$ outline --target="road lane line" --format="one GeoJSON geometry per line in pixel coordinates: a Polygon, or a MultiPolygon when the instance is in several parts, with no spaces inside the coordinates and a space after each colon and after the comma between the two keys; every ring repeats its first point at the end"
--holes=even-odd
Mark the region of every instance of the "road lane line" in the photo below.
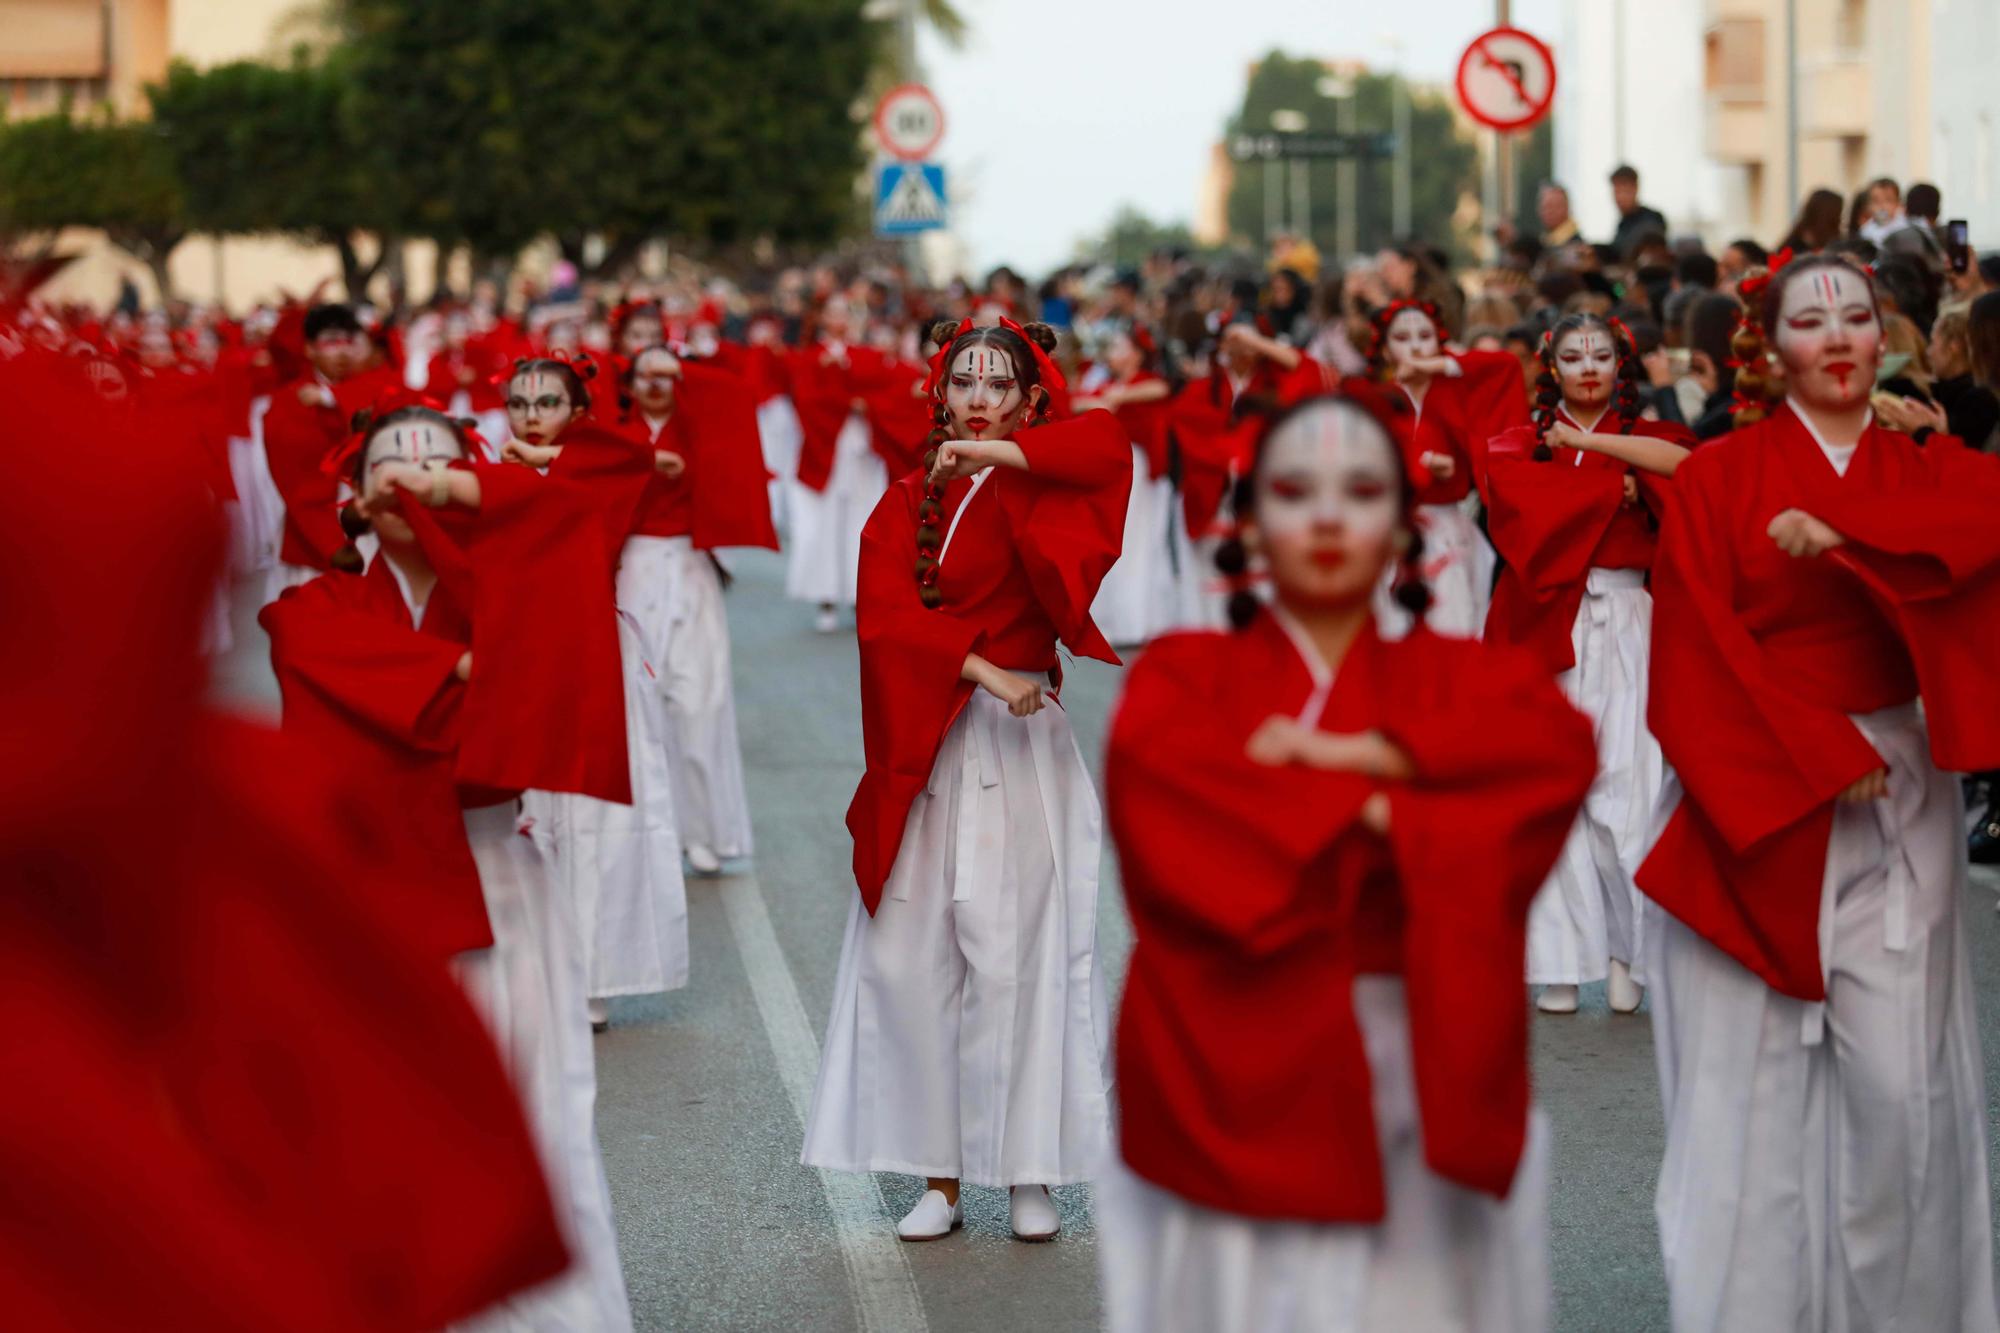
{"type": "MultiPolygon", "coordinates": [[[[875,1176],[815,1169],[836,1228],[836,1236],[848,1274],[857,1324],[866,1333],[921,1333],[929,1327],[908,1261],[891,1225],[887,1207],[875,1176]]],[[[716,882],[782,1082],[802,1136],[817,1075],[820,1052],[791,971],[778,942],[757,876],[748,873],[726,877],[716,882]]]]}

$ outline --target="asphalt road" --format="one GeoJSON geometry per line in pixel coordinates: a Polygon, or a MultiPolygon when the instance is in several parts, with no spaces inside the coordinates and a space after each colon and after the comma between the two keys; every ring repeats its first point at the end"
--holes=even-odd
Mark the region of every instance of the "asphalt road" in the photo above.
{"type": "MultiPolygon", "coordinates": [[[[598,1038],[599,1124],[634,1311],[641,1330],[1084,1330],[1100,1326],[1095,1247],[1087,1187],[1057,1190],[1066,1229],[1057,1244],[1024,1246],[1009,1238],[1005,1191],[967,1188],[965,1233],[934,1245],[898,1245],[891,1228],[922,1187],[913,1178],[824,1175],[798,1165],[802,1118],[830,1003],[841,932],[853,893],[842,814],[861,770],[856,657],[852,634],[815,635],[809,609],[782,600],[782,561],[762,553],[731,558],[738,579],[729,597],[740,720],[758,854],[719,879],[689,881],[692,983],[679,993],[614,1002],[612,1030],[598,1038]]],[[[1650,1200],[1661,1149],[1661,1123],[1648,1020],[1609,1014],[1600,986],[1587,989],[1579,1015],[1536,1018],[1535,1094],[1555,1126],[1552,1238],[1559,1330],[1664,1330],[1667,1311],[1650,1200]]],[[[1980,872],[1968,910],[1991,1106],[2000,1084],[2000,921],[1992,907],[2000,878],[1980,872]]],[[[239,599],[236,648],[218,670],[218,690],[251,711],[271,712],[276,698],[247,596],[239,599]]],[[[1069,669],[1064,700],[1094,772],[1120,671],[1087,661],[1069,669]]],[[[1114,1002],[1132,944],[1108,848],[1098,941],[1114,1002]]]]}

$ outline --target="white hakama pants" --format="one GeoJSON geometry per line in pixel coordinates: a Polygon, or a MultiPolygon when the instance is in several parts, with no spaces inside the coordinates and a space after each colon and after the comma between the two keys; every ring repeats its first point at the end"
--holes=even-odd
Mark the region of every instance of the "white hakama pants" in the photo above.
{"type": "Polygon", "coordinates": [[[860,538],[864,525],[889,484],[885,465],[872,447],[869,423],[861,415],[850,415],[836,440],[832,470],[824,491],[815,491],[793,480],[789,493],[790,548],[786,584],[787,597],[808,602],[852,606],[856,600],[860,538]]]}
{"type": "Polygon", "coordinates": [[[1646,726],[1651,606],[1643,570],[1592,568],[1572,633],[1576,665],[1557,678],[1570,700],[1594,722],[1599,770],[1557,863],[1532,905],[1529,918],[1527,981],[1532,984],[1582,984],[1605,979],[1610,958],[1628,964],[1643,981],[1647,918],[1652,912],[1633,878],[1652,844],[1652,825],[1666,768],[1660,747],[1646,726]]]}
{"type": "Polygon", "coordinates": [[[659,692],[636,627],[628,615],[618,615],[633,803],[617,804],[574,793],[527,792],[522,799],[557,890],[574,903],[584,948],[586,996],[596,998],[658,993],[686,986],[688,969],[687,903],[659,692]]]}
{"type": "Polygon", "coordinates": [[[761,451],[770,480],[768,487],[774,527],[789,535],[788,491],[794,486],[803,429],[789,396],[777,395],[759,404],[756,414],[761,451]]]}
{"type": "Polygon", "coordinates": [[[594,1127],[595,1077],[589,1025],[585,1007],[581,939],[570,901],[550,884],[535,844],[521,833],[513,802],[464,812],[468,839],[478,870],[494,940],[492,948],[459,954],[453,970],[488,1026],[515,1086],[538,1147],[558,1222],[574,1257],[569,1271],[535,1288],[516,1294],[457,1328],[481,1333],[622,1333],[633,1326],[617,1248],[611,1201],[594,1127]]]}
{"type": "MultiPolygon", "coordinates": [[[[1837,806],[1828,850],[1819,928],[1828,999],[1821,1005],[1784,997],[1680,922],[1661,913],[1654,946],[1653,1020],[1666,1119],[1666,1150],[1655,1202],[1676,1333],[1819,1333],[1823,1330],[1925,1330],[1929,1333],[1987,1333],[2000,1328],[1993,1280],[1983,1071],[1960,909],[1968,886],[1959,783],[1932,767],[1919,710],[1910,704],[1853,719],[1888,765],[1890,794],[1881,801],[1837,806]]],[[[1666,810],[1679,798],[1678,784],[1669,777],[1666,810]]]]}
{"type": "Polygon", "coordinates": [[[237,497],[233,534],[233,568],[240,577],[264,573],[277,563],[282,537],[285,511],[283,501],[268,470],[261,428],[263,409],[268,407],[268,399],[260,399],[252,414],[251,435],[231,438],[228,443],[229,468],[237,497]]]}
{"type": "Polygon", "coordinates": [[[1134,446],[1134,477],[1129,496],[1122,551],[1101,584],[1091,610],[1092,619],[1109,642],[1119,645],[1142,644],[1166,625],[1160,618],[1162,591],[1169,586],[1160,568],[1167,560],[1161,516],[1161,486],[1147,476],[1147,454],[1134,446]]]}
{"type": "Polygon", "coordinates": [[[1012,718],[1005,705],[983,691],[974,694],[946,735],[926,790],[917,796],[882,901],[871,918],[856,897],[844,939],[822,1061],[801,1159],[806,1165],[857,1172],[890,1171],[989,1186],[1074,1184],[1097,1173],[1107,1138],[1106,1002],[1094,949],[1102,815],[1063,710],[1052,704],[1031,718],[1012,718]]]}
{"type": "Polygon", "coordinates": [[[647,660],[654,664],[663,711],[665,745],[680,844],[707,847],[724,860],[749,856],[754,848],[734,700],[729,632],[721,582],[713,561],[687,538],[633,536],[623,546],[617,580],[617,605],[636,620],[647,660]]]}
{"type": "MultiPolygon", "coordinates": [[[[1495,552],[1475,520],[1477,497],[1470,496],[1457,503],[1418,505],[1414,518],[1424,543],[1420,567],[1432,599],[1424,621],[1432,631],[1451,636],[1476,639],[1482,635],[1497,566],[1495,552]]],[[[1377,617],[1386,638],[1402,638],[1411,626],[1411,616],[1393,599],[1392,582],[1402,572],[1400,562],[1386,571],[1374,601],[1377,617]]]]}
{"type": "Polygon", "coordinates": [[[1551,1318],[1548,1225],[1549,1132],[1541,1112],[1533,1113],[1526,1150],[1506,1201],[1463,1188],[1432,1173],[1423,1158],[1402,979],[1367,975],[1355,982],[1355,1012],[1364,1036],[1386,1188],[1387,1216],[1378,1224],[1331,1224],[1249,1218],[1192,1204],[1114,1162],[1094,1189],[1108,1329],[1120,1333],[1545,1333],[1551,1318]]]}

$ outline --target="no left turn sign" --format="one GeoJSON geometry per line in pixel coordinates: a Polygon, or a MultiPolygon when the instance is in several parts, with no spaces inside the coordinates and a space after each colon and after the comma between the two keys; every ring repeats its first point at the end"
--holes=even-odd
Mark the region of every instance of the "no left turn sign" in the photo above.
{"type": "Polygon", "coordinates": [[[1554,59],[1548,47],[1535,36],[1519,29],[1502,27],[1485,32],[1471,43],[1458,64],[1456,91],[1467,113],[1478,122],[1502,132],[1527,129],[1547,115],[1553,101],[1556,83],[1554,59]]]}

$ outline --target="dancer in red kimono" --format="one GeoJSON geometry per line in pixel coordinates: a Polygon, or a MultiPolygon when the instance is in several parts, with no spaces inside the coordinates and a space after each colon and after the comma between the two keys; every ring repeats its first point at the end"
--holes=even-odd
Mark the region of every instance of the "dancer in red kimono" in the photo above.
{"type": "Polygon", "coordinates": [[[412,895],[392,876],[366,877],[356,886],[384,897],[381,912],[402,924],[412,948],[449,958],[506,1056],[581,1263],[565,1279],[522,1296],[494,1317],[496,1327],[631,1328],[594,1120],[595,1075],[586,1014],[583,942],[571,897],[552,883],[521,816],[520,790],[531,785],[618,800],[630,797],[608,581],[590,493],[509,467],[468,468],[470,447],[458,424],[425,406],[399,406],[383,412],[356,442],[349,479],[357,496],[343,522],[372,529],[381,545],[363,574],[332,573],[288,592],[263,612],[290,731],[345,785],[354,820],[373,848],[430,868],[431,894],[412,895]]]}
{"type": "MultiPolygon", "coordinates": [[[[1424,574],[1435,594],[1428,621],[1439,632],[1476,638],[1485,623],[1495,563],[1492,549],[1468,510],[1477,453],[1488,439],[1528,420],[1527,399],[1518,361],[1507,352],[1446,352],[1446,332],[1436,308],[1424,301],[1399,300],[1375,313],[1370,360],[1374,374],[1399,389],[1417,417],[1406,443],[1407,464],[1419,489],[1418,519],[1428,552],[1424,574]]],[[[1378,609],[1387,626],[1402,622],[1386,587],[1378,609]]]]}
{"type": "Polygon", "coordinates": [[[1216,628],[1225,623],[1227,598],[1212,576],[1215,556],[1233,519],[1224,504],[1249,462],[1260,425],[1255,419],[1244,420],[1239,404],[1288,405],[1332,387],[1325,369],[1290,346],[1264,336],[1248,321],[1227,325],[1214,347],[1207,375],[1188,381],[1170,403],[1167,429],[1180,461],[1183,519],[1193,558],[1181,563],[1178,625],[1216,628]]]}
{"type": "Polygon", "coordinates": [[[1117,1047],[1122,1160],[1097,1186],[1108,1324],[1118,1331],[1545,1330],[1549,1322],[1547,1124],[1530,1105],[1527,1013],[1520,986],[1529,903],[1557,855],[1595,769],[1589,728],[1532,658],[1415,628],[1391,641],[1374,626],[1374,590],[1399,570],[1398,597],[1417,612],[1425,599],[1411,488],[1387,408],[1374,401],[1319,396],[1285,413],[1264,431],[1236,500],[1242,535],[1223,548],[1234,630],[1164,636],[1133,667],[1113,723],[1106,769],[1107,802],[1136,939],[1120,1014],[1117,1047]],[[1270,577],[1269,603],[1246,588],[1250,560],[1270,577]]]}
{"type": "Polygon", "coordinates": [[[1046,325],[977,327],[941,324],[928,386],[938,424],[930,469],[901,479],[879,504],[863,533],[858,611],[866,772],[847,813],[859,892],[850,913],[802,1161],[847,1172],[894,1171],[927,1177],[927,1188],[897,1228],[903,1240],[938,1240],[962,1223],[961,1184],[1011,1187],[1012,1230],[1023,1240],[1053,1239],[1061,1222],[1047,1187],[1089,1179],[1106,1140],[1103,993],[1094,940],[1102,824],[1096,799],[1060,702],[1059,643],[1081,656],[1118,660],[1088,615],[1098,584],[1118,555],[1131,475],[1130,446],[1108,412],[1042,425],[1063,379],[1048,355],[1055,337],[1046,325]]]}
{"type": "Polygon", "coordinates": [[[1637,391],[1644,374],[1628,330],[1595,314],[1576,314],[1561,320],[1542,342],[1536,420],[1488,441],[1479,473],[1491,540],[1505,560],[1485,624],[1486,640],[1525,647],[1540,659],[1596,727],[1600,769],[1588,802],[1531,917],[1527,979],[1542,988],[1536,1004],[1545,1013],[1575,1013],[1581,984],[1604,980],[1613,1012],[1634,1013],[1642,1000],[1645,903],[1633,880],[1647,850],[1665,768],[1645,720],[1652,598],[1645,588],[1671,476],[1695,441],[1683,427],[1643,420],[1637,391]]]}
{"type": "MultiPolygon", "coordinates": [[[[562,791],[531,791],[525,801],[559,887],[577,901],[586,952],[591,1022],[597,1031],[609,1027],[609,999],[678,989],[686,984],[689,965],[686,894],[659,666],[649,659],[645,627],[622,602],[613,614],[624,680],[626,751],[631,765],[629,802],[614,802],[562,791]]],[[[503,457],[595,489],[604,547],[603,579],[618,592],[639,594],[615,569],[646,504],[651,478],[682,466],[590,416],[593,402],[584,377],[596,374],[590,359],[533,358],[516,361],[506,399],[513,437],[502,449],[503,457]]]]}
{"type": "Polygon", "coordinates": [[[311,370],[303,377],[276,390],[261,423],[268,471],[285,503],[285,522],[279,562],[267,591],[271,598],[284,588],[304,582],[330,568],[333,556],[347,543],[338,523],[339,479],[323,466],[347,439],[353,416],[399,382],[393,369],[374,363],[373,342],[349,306],[322,304],[305,313],[302,328],[305,358],[311,370]]]}
{"type": "Polygon", "coordinates": [[[861,529],[891,480],[907,469],[890,467],[872,418],[868,395],[883,388],[893,369],[881,352],[862,343],[845,298],[829,298],[817,317],[817,337],[792,350],[786,362],[791,394],[803,435],[787,511],[790,525],[786,595],[816,604],[815,628],[830,633],[839,627],[838,607],[856,602],[861,529]]]}
{"type": "MultiPolygon", "coordinates": [[[[0,360],[0,390],[14,406],[12,425],[37,444],[10,457],[0,525],[36,557],[0,566],[0,602],[9,607],[0,685],[10,705],[0,731],[9,760],[0,790],[0,1009],[23,1018],[0,1051],[0,1175],[0,1307],[10,1328],[112,1333],[141,1328],[322,1333],[434,1329],[553,1276],[566,1260],[531,1136],[479,1019],[432,955],[407,948],[398,919],[360,894],[380,871],[367,830],[338,823],[335,796],[290,740],[207,710],[197,636],[210,577],[221,565],[221,531],[202,488],[178,461],[132,450],[130,434],[24,365],[0,360]]],[[[402,867],[411,893],[427,887],[420,865],[402,867]]]]}
{"type": "Polygon", "coordinates": [[[1170,385],[1155,371],[1156,349],[1150,334],[1138,326],[1114,334],[1105,349],[1102,381],[1071,402],[1074,411],[1104,408],[1116,416],[1132,444],[1134,479],[1125,525],[1126,540],[1120,558],[1103,583],[1092,616],[1113,644],[1140,644],[1174,623],[1175,564],[1168,544],[1182,527],[1174,508],[1166,438],[1170,385]]]}
{"type": "Polygon", "coordinates": [[[662,345],[639,352],[628,370],[626,431],[653,455],[654,471],[620,556],[617,602],[636,622],[663,701],[667,756],[680,837],[691,867],[704,875],[717,873],[723,860],[751,856],[753,845],[734,702],[729,635],[719,566],[712,553],[725,547],[776,547],[752,390],[727,372],[687,362],[662,345]]]}
{"type": "Polygon", "coordinates": [[[1662,806],[1671,815],[1638,878],[1664,912],[1649,968],[1667,1134],[1657,1209],[1675,1329],[2000,1329],[1992,1273],[1985,1088],[1961,912],[1968,884],[1959,773],[2000,763],[1991,667],[2000,657],[2000,463],[1938,435],[1922,443],[1874,424],[1868,402],[1883,352],[1883,330],[1869,276],[1841,259],[1811,257],[1749,281],[1759,320],[1738,334],[1739,392],[1751,396],[1768,381],[1760,329],[1773,329],[1785,400],[1772,414],[1696,451],[1679,469],[1654,565],[1653,680],[1649,719],[1673,771],[1662,806]]]}

